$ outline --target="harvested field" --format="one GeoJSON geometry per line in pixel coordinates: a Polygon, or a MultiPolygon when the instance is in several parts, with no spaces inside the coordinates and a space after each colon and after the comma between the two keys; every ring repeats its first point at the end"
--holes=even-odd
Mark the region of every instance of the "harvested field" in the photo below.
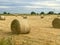
{"type": "Polygon", "coordinates": [[[52,21],[55,20],[53,19],[57,17],[57,15],[51,15],[47,16],[48,15],[44,16],[44,18],[42,20],[40,16],[27,16],[28,18],[26,19],[30,22],[29,23],[31,29],[29,34],[23,34],[15,35],[11,34],[11,32],[10,25],[12,20],[17,19],[21,21],[22,21],[23,17],[19,16],[15,17],[16,16],[5,16],[6,19],[4,20],[0,20],[0,39],[3,37],[8,38],[6,37],[11,37],[13,42],[15,42],[16,45],[60,45],[60,29],[56,28],[53,28],[52,25],[52,21]]]}

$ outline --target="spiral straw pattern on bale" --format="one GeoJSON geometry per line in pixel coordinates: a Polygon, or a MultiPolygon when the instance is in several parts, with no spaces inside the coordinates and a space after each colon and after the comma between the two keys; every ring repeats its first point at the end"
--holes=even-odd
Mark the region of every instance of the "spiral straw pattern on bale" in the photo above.
{"type": "Polygon", "coordinates": [[[11,29],[12,33],[16,34],[20,34],[21,33],[26,34],[30,32],[30,28],[27,20],[22,19],[21,23],[19,20],[15,19],[14,19],[11,24],[11,29]]]}
{"type": "Polygon", "coordinates": [[[60,28],[60,19],[59,18],[55,18],[52,22],[52,26],[55,28],[60,28]]]}
{"type": "Polygon", "coordinates": [[[15,20],[12,21],[11,26],[12,33],[18,33],[19,35],[20,31],[20,25],[19,21],[15,19],[15,20]]]}

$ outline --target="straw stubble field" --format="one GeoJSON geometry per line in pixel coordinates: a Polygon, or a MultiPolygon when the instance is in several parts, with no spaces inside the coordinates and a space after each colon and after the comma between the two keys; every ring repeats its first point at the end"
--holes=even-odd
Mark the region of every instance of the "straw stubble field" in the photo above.
{"type": "Polygon", "coordinates": [[[44,16],[44,18],[42,20],[40,16],[27,16],[27,19],[29,23],[29,25],[31,29],[29,34],[25,34],[13,35],[11,33],[10,25],[12,20],[15,19],[22,20],[22,17],[20,16],[14,17],[16,16],[5,16],[6,20],[0,20],[0,38],[4,37],[8,38],[6,37],[11,37],[13,42],[15,42],[16,45],[60,45],[60,29],[57,29],[52,27],[52,23],[53,19],[57,17],[57,15],[51,15],[47,16],[48,15],[44,16]]]}

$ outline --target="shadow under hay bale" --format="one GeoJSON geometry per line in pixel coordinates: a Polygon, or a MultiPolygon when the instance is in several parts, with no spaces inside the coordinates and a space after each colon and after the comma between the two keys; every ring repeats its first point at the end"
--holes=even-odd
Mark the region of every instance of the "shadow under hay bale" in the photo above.
{"type": "Polygon", "coordinates": [[[26,20],[24,20],[20,22],[16,19],[14,19],[11,24],[11,30],[13,34],[28,34],[30,32],[29,25],[28,25],[26,20]]]}
{"type": "Polygon", "coordinates": [[[52,26],[55,28],[60,28],[60,19],[59,18],[55,18],[52,22],[52,26]]]}

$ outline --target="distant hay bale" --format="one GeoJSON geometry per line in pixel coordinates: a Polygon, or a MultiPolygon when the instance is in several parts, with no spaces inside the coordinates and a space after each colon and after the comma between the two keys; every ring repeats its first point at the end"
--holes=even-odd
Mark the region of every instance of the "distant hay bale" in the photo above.
{"type": "Polygon", "coordinates": [[[45,17],[41,16],[41,20],[42,19],[45,17]]]}
{"type": "Polygon", "coordinates": [[[0,20],[5,20],[5,16],[0,16],[0,20]]]}
{"type": "Polygon", "coordinates": [[[27,19],[27,16],[23,16],[23,19],[27,19]]]}
{"type": "Polygon", "coordinates": [[[11,29],[12,33],[16,34],[20,34],[21,33],[26,34],[30,32],[29,26],[26,20],[20,22],[16,19],[14,19],[11,24],[11,29]]]}
{"type": "Polygon", "coordinates": [[[60,17],[60,15],[57,15],[57,17],[60,17]]]}
{"type": "Polygon", "coordinates": [[[60,19],[59,18],[55,18],[52,22],[53,27],[56,28],[60,28],[60,19]]]}
{"type": "Polygon", "coordinates": [[[41,15],[41,19],[45,18],[43,17],[45,16],[41,15]]]}

